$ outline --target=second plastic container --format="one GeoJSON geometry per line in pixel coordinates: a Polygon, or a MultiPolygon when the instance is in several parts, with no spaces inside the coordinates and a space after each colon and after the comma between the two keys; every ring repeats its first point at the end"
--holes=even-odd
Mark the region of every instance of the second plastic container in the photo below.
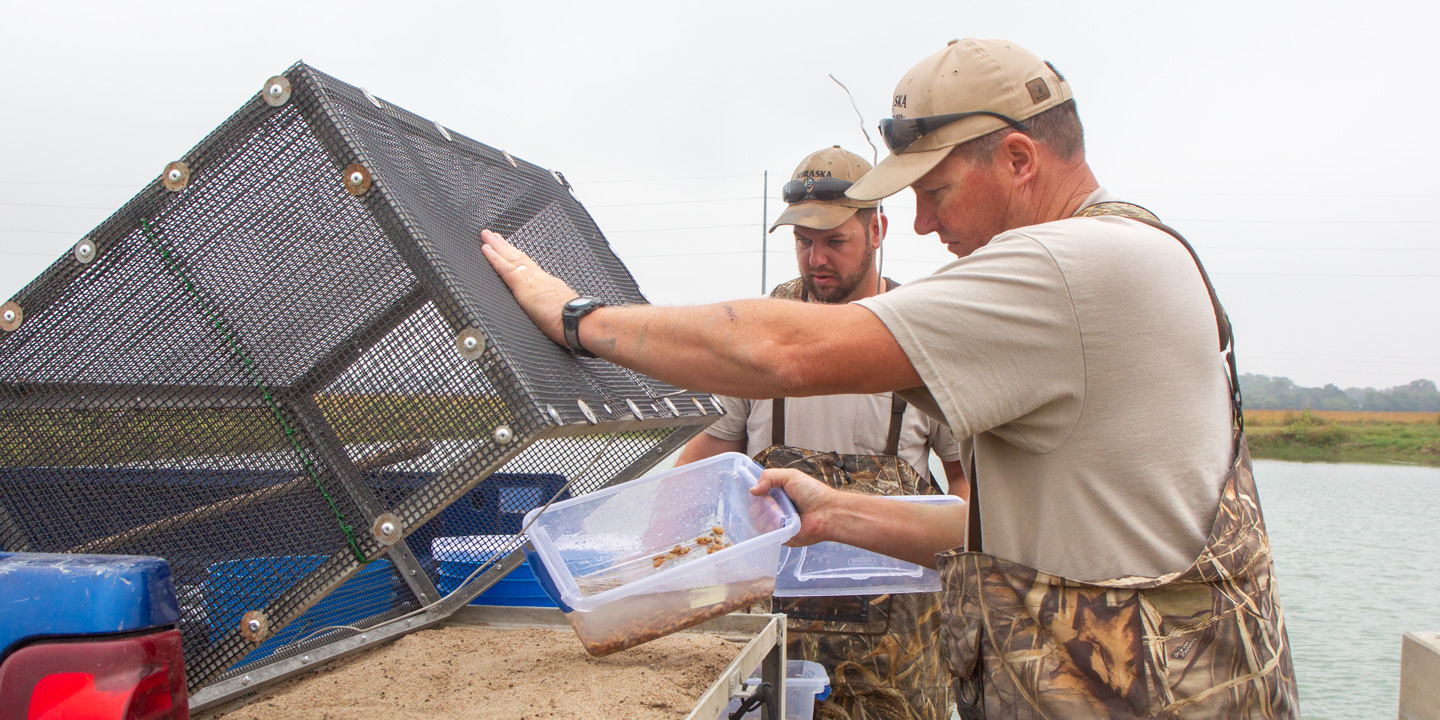
{"type": "MultiPolygon", "coordinates": [[[[938,571],[839,542],[822,542],[798,548],[786,547],[782,549],[781,564],[776,581],[775,596],[787,597],[871,595],[898,593],[937,592],[942,588],[938,571]]],[[[920,495],[916,496],[891,496],[887,499],[940,506],[965,504],[961,498],[950,495],[920,495]]]]}

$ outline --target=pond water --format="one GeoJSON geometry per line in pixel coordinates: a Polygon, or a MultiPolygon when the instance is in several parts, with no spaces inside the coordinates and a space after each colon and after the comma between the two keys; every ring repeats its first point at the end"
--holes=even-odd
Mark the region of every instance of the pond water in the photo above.
{"type": "Polygon", "coordinates": [[[1440,631],[1440,468],[1392,465],[1325,464],[1257,460],[1253,467],[1275,559],[1279,595],[1284,608],[1305,718],[1393,718],[1397,716],[1402,637],[1406,631],[1440,631]]]}

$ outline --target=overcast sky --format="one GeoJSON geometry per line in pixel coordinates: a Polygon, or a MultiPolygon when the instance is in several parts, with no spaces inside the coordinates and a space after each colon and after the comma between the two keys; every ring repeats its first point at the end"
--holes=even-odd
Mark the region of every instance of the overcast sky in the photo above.
{"type": "MultiPolygon", "coordinates": [[[[0,39],[6,82],[0,113],[0,297],[7,299],[248,100],[268,78],[299,60],[450,128],[566,175],[650,300],[664,304],[689,304],[760,295],[764,172],[769,171],[769,219],[780,212],[779,188],[804,154],[836,143],[869,157],[859,120],[829,72],[848,84],[872,133],[901,74],[954,37],[1004,37],[1053,62],[1071,83],[1086,127],[1089,160],[1102,185],[1121,197],[1145,205],[1187,235],[1200,252],[1235,325],[1241,372],[1288,376],[1302,385],[1391,386],[1440,375],[1440,153],[1435,136],[1438,8],[1435,3],[1102,2],[786,3],[275,3],[9,2],[0,39]]],[[[885,273],[901,282],[924,275],[950,258],[936,239],[912,234],[913,196],[907,191],[891,199],[885,273]]],[[[769,236],[767,287],[794,276],[793,237],[783,230],[769,236]]]]}

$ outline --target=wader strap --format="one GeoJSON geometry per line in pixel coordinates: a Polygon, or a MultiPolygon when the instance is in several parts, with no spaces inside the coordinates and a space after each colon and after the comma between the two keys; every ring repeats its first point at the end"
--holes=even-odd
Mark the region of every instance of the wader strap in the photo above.
{"type": "Polygon", "coordinates": [[[772,401],[772,445],[785,445],[785,421],[784,398],[774,398],[772,401]]]}
{"type": "MultiPolygon", "coordinates": [[[[1211,299],[1217,323],[1219,344],[1219,349],[1226,357],[1232,394],[1232,415],[1237,427],[1243,436],[1244,425],[1240,384],[1238,378],[1231,325],[1205,269],[1194,249],[1179,232],[1161,222],[1140,218],[1132,218],[1168,233],[1180,241],[1190,254],[1198,268],[1211,299]]],[[[1238,452],[1238,434],[1236,452],[1238,452]]]]}
{"type": "Polygon", "coordinates": [[[970,492],[967,511],[967,535],[966,548],[967,552],[982,552],[982,541],[980,529],[980,520],[978,500],[978,487],[974,449],[972,442],[971,462],[967,473],[970,492]]]}
{"type": "MultiPolygon", "coordinates": [[[[886,445],[882,454],[888,456],[898,456],[898,449],[900,436],[903,425],[903,416],[909,404],[897,394],[892,394],[892,405],[886,445]]],[[[785,445],[785,407],[784,398],[774,398],[772,402],[772,445],[785,445]]]]}
{"type": "Polygon", "coordinates": [[[889,456],[898,456],[898,449],[903,421],[903,416],[908,404],[897,394],[892,394],[892,406],[887,439],[883,454],[889,456]]]}

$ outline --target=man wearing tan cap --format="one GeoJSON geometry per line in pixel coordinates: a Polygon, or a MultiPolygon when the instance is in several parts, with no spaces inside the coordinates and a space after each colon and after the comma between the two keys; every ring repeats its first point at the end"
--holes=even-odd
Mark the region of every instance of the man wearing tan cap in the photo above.
{"type": "MultiPolygon", "coordinates": [[[[1285,718],[1298,716],[1297,692],[1265,528],[1245,445],[1230,327],[1193,250],[1145,210],[1110,198],[1086,163],[1081,128],[1068,84],[1049,64],[1006,40],[966,40],[953,43],[917,64],[898,84],[882,131],[892,154],[847,194],[871,200],[911,187],[917,195],[916,233],[936,233],[959,259],[890,293],[835,307],[759,300],[692,308],[602,307],[571,333],[571,344],[678,386],[748,397],[895,390],[945,423],[974,450],[969,552],[961,551],[968,523],[954,512],[841,493],[795,471],[767,470],[756,490],[783,487],[803,514],[795,545],[833,539],[941,568],[944,584],[948,655],[962,717],[1086,717],[1285,718]]],[[[563,306],[575,293],[494,234],[485,233],[486,254],[536,324],[555,342],[565,342],[563,306]]]]}
{"type": "MultiPolygon", "coordinates": [[[[958,444],[943,425],[891,392],[750,400],[720,396],[727,413],[688,443],[677,462],[678,466],[725,452],[747,453],[765,467],[798,467],[836,487],[878,495],[933,494],[943,492],[929,476],[928,461],[932,448],[941,459],[950,489],[963,498],[967,493],[958,444]]],[[[949,716],[949,685],[940,646],[934,641],[941,631],[938,593],[833,598],[775,598],[773,609],[790,617],[788,636],[790,658],[818,662],[826,668],[833,692],[815,708],[815,717],[826,720],[911,720],[949,716]]],[[[817,303],[848,303],[877,295],[882,283],[888,291],[899,284],[881,276],[875,260],[886,226],[877,200],[852,201],[844,192],[872,168],[862,157],[835,146],[813,153],[802,160],[781,192],[788,206],[770,229],[793,225],[800,277],[778,285],[770,297],[817,303]]]]}

